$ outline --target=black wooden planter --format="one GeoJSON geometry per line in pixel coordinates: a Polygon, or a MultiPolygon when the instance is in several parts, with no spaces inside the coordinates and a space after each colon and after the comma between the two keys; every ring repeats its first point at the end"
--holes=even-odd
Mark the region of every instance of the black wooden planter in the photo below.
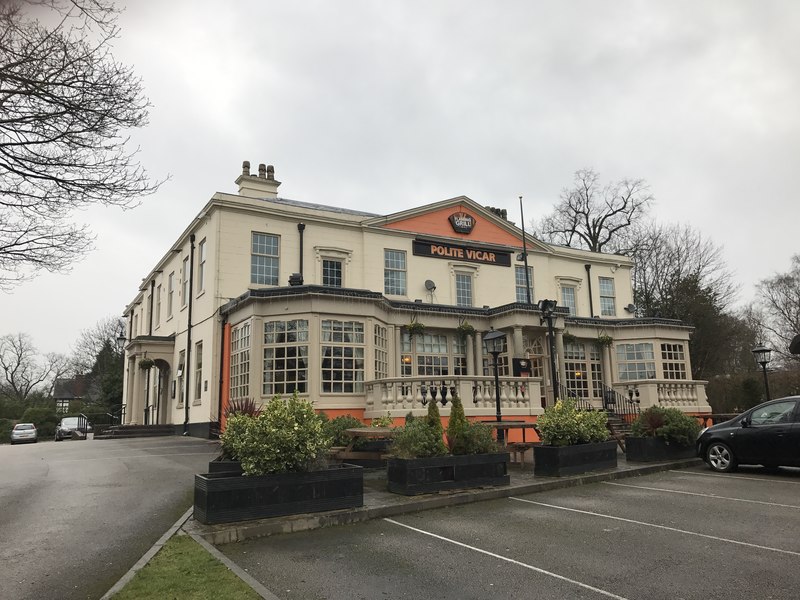
{"type": "Polygon", "coordinates": [[[493,453],[491,454],[465,455],[455,456],[451,455],[416,459],[390,458],[387,465],[388,490],[394,493],[413,495],[463,488],[506,485],[511,482],[508,473],[509,453],[493,453]]]}
{"type": "Polygon", "coordinates": [[[534,447],[534,475],[554,477],[573,475],[590,471],[617,468],[617,442],[613,440],[604,442],[566,446],[547,446],[543,445],[534,447]]]}
{"type": "Polygon", "coordinates": [[[324,470],[301,473],[289,473],[258,476],[247,476],[223,473],[195,474],[194,519],[206,524],[213,524],[288,515],[359,507],[363,505],[363,468],[342,463],[324,470]]]}
{"type": "Polygon", "coordinates": [[[228,473],[242,475],[242,470],[241,464],[239,461],[231,460],[216,460],[208,462],[208,473],[228,473]]]}
{"type": "Polygon", "coordinates": [[[630,462],[647,462],[666,461],[679,459],[692,458],[696,456],[696,450],[693,445],[685,446],[679,445],[675,443],[667,444],[663,438],[655,437],[632,437],[628,436],[625,441],[626,451],[626,460],[630,462]]]}

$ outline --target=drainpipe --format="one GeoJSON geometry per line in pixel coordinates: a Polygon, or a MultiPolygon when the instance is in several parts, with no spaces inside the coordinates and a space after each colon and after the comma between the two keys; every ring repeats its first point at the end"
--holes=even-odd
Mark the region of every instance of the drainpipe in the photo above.
{"type": "Polygon", "coordinates": [[[306,225],[303,223],[298,223],[297,227],[299,234],[299,272],[302,278],[303,275],[303,266],[304,244],[304,232],[306,225]]]}
{"type": "Polygon", "coordinates": [[[219,371],[218,402],[217,431],[221,430],[222,403],[223,391],[223,387],[225,379],[224,367],[225,349],[225,329],[228,320],[227,315],[223,317],[221,325],[221,342],[220,346],[221,350],[220,354],[219,371]]]}
{"type": "Polygon", "coordinates": [[[592,289],[591,268],[591,264],[585,264],[585,269],[587,274],[588,286],[589,299],[590,317],[594,317],[595,315],[593,308],[593,296],[592,289]]]}
{"type": "Polygon", "coordinates": [[[187,318],[188,320],[187,333],[186,361],[184,368],[186,374],[185,381],[185,395],[184,400],[185,418],[183,426],[183,435],[188,436],[190,392],[191,371],[190,367],[191,363],[192,327],[192,317],[193,297],[194,293],[193,286],[193,269],[195,246],[195,235],[191,233],[190,240],[189,279],[187,288],[189,296],[188,301],[187,318]]]}

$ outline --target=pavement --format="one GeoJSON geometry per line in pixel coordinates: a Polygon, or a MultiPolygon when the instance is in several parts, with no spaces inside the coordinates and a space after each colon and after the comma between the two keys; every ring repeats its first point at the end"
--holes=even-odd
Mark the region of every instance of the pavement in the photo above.
{"type": "Polygon", "coordinates": [[[532,463],[521,464],[513,463],[509,466],[510,485],[466,490],[458,490],[415,496],[405,496],[388,492],[385,469],[366,469],[364,476],[364,504],[361,508],[280,517],[216,525],[205,525],[189,517],[182,529],[188,534],[199,537],[213,545],[222,545],[275,534],[297,532],[396,516],[426,510],[453,506],[551,490],[569,488],[586,484],[640,476],[671,469],[701,464],[701,460],[696,458],[656,463],[627,463],[624,453],[618,452],[618,467],[612,469],[565,477],[543,477],[534,475],[532,463]]]}

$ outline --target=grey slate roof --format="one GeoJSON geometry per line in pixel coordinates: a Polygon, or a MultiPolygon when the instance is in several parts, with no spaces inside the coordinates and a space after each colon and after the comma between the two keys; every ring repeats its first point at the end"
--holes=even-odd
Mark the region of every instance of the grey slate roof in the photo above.
{"type": "Polygon", "coordinates": [[[361,216],[368,218],[378,217],[383,215],[339,207],[299,201],[278,197],[276,198],[262,198],[263,201],[267,202],[308,209],[322,211],[361,216]]]}

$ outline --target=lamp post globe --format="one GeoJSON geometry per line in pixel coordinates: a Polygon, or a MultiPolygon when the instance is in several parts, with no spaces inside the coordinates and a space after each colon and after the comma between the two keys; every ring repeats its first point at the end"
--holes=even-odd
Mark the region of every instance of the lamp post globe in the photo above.
{"type": "Polygon", "coordinates": [[[752,350],[756,363],[762,367],[763,372],[766,396],[767,401],[771,400],[767,370],[767,365],[771,360],[771,354],[772,350],[765,346],[761,345],[752,349],[752,350]]]}

